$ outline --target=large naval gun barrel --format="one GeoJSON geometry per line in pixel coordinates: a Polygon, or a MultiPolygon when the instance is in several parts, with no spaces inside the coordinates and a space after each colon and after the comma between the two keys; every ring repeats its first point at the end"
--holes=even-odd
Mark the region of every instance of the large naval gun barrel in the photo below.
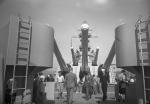
{"type": "Polygon", "coordinates": [[[81,48],[82,52],[82,66],[81,70],[84,71],[88,71],[89,67],[88,69],[88,40],[89,42],[88,38],[89,34],[88,35],[89,29],[89,27],[87,23],[85,21],[81,26],[81,35],[80,33],[81,40],[81,44],[82,50],[81,48]]]}

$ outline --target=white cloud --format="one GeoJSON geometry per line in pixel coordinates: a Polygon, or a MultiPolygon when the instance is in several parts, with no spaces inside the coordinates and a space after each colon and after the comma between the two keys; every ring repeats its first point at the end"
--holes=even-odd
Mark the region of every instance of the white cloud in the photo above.
{"type": "Polygon", "coordinates": [[[107,4],[108,2],[108,0],[95,0],[96,3],[101,4],[107,4]]]}
{"type": "MultiPolygon", "coordinates": [[[[29,3],[34,5],[38,5],[44,2],[46,2],[44,0],[15,0],[20,2],[22,1],[23,2],[29,3]]],[[[47,1],[47,0],[46,1],[47,1]]]]}

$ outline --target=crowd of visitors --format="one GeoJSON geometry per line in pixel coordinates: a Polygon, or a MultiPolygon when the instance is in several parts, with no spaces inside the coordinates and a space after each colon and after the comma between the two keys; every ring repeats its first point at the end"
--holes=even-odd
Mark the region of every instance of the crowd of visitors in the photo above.
{"type": "MultiPolygon", "coordinates": [[[[67,93],[67,100],[68,104],[72,104],[73,100],[73,94],[74,92],[78,93],[82,93],[86,95],[85,96],[86,100],[87,100],[91,99],[92,95],[96,95],[99,94],[103,95],[103,100],[104,102],[107,98],[107,88],[109,81],[109,72],[108,72],[104,69],[102,65],[99,66],[97,75],[92,75],[90,71],[84,72],[84,76],[82,76],[82,80],[81,78],[77,83],[77,78],[76,74],[73,73],[73,68],[69,64],[67,65],[68,71],[64,76],[62,73],[62,71],[59,71],[58,74],[51,74],[45,75],[42,73],[41,72],[36,74],[34,78],[33,85],[32,98],[32,102],[34,102],[36,104],[45,104],[42,102],[46,100],[46,95],[45,88],[46,84],[42,82],[55,82],[56,88],[54,89],[58,92],[58,96],[57,99],[62,99],[65,97],[63,93],[65,90],[67,93]]],[[[116,77],[119,77],[117,78],[116,79],[120,86],[118,87],[122,90],[119,90],[120,95],[125,93],[125,88],[123,85],[125,78],[125,76],[123,70],[121,75],[116,77]],[[117,80],[118,79],[120,80],[117,80]]],[[[10,104],[11,100],[11,96],[10,96],[12,85],[13,79],[10,79],[7,83],[7,89],[6,91],[7,97],[6,101],[9,102],[5,104],[10,104]]],[[[16,96],[15,93],[14,91],[14,96],[16,96]]],[[[14,99],[11,101],[14,102],[14,99]]]]}
{"type": "Polygon", "coordinates": [[[33,88],[33,98],[37,98],[39,99],[33,99],[33,103],[34,102],[37,104],[40,102],[43,103],[39,100],[42,99],[44,99],[45,93],[42,89],[44,88],[44,84],[40,82],[55,82],[56,84],[56,91],[58,92],[58,96],[57,99],[62,99],[64,98],[63,93],[66,89],[67,95],[67,100],[68,104],[72,104],[73,100],[73,93],[75,92],[80,93],[84,93],[86,97],[86,100],[92,99],[91,98],[94,93],[94,95],[99,94],[103,94],[103,101],[106,100],[107,96],[107,84],[109,81],[109,74],[100,66],[98,70],[98,75],[92,75],[89,71],[85,72],[84,76],[77,82],[77,78],[76,74],[72,73],[73,69],[71,66],[72,65],[67,64],[68,72],[65,76],[64,76],[61,71],[59,71],[57,76],[55,73],[54,75],[50,74],[46,76],[45,76],[41,73],[37,74],[34,80],[33,88]],[[38,96],[37,91],[38,90],[40,91],[38,91],[43,97],[44,98],[40,97],[41,98],[35,97],[38,96]],[[37,88],[37,83],[38,85],[40,89],[37,88]]]}

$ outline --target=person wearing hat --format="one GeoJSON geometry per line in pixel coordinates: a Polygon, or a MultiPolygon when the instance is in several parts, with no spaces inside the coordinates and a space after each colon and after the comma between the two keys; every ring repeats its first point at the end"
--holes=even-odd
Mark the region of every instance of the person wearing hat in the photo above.
{"type": "Polygon", "coordinates": [[[109,81],[110,83],[109,76],[109,71],[108,73],[104,67],[103,69],[103,65],[100,65],[98,69],[98,76],[100,79],[102,89],[103,95],[103,100],[104,102],[107,98],[107,88],[109,81]]]}
{"type": "Polygon", "coordinates": [[[84,84],[85,82],[86,94],[86,98],[87,100],[91,99],[91,97],[93,93],[93,85],[94,85],[93,81],[94,83],[93,78],[90,72],[88,71],[87,70],[85,77],[85,80],[84,84]]]}
{"type": "Polygon", "coordinates": [[[62,97],[63,93],[63,88],[64,84],[63,86],[64,82],[64,77],[61,72],[60,70],[58,73],[57,80],[56,78],[57,82],[57,87],[59,88],[57,88],[59,93],[58,98],[64,98],[62,97]]]}
{"type": "Polygon", "coordinates": [[[66,74],[65,79],[65,85],[67,92],[67,104],[72,104],[73,102],[73,94],[74,90],[77,86],[77,79],[76,75],[72,72],[73,70],[71,66],[72,65],[67,65],[68,67],[69,72],[66,74]]]}
{"type": "Polygon", "coordinates": [[[33,85],[33,90],[32,94],[33,98],[32,96],[32,102],[36,104],[38,103],[38,97],[37,99],[38,94],[38,90],[40,79],[39,78],[39,74],[37,72],[34,76],[33,85]]]}
{"type": "Polygon", "coordinates": [[[14,103],[15,101],[17,92],[15,90],[12,94],[12,89],[13,91],[12,87],[12,85],[14,89],[15,88],[17,87],[17,81],[12,78],[11,78],[7,81],[6,85],[6,89],[5,93],[6,91],[5,96],[5,100],[6,104],[11,104],[11,102],[14,103]]]}
{"type": "Polygon", "coordinates": [[[37,81],[37,94],[36,101],[37,103],[35,104],[45,104],[46,99],[46,95],[45,88],[46,84],[44,83],[45,79],[45,75],[41,72],[40,71],[37,81]]]}

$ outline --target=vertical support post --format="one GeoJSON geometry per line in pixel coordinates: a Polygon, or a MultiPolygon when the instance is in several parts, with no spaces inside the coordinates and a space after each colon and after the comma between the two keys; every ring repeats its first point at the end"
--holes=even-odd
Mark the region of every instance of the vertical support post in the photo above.
{"type": "Polygon", "coordinates": [[[4,59],[2,55],[0,53],[0,104],[4,104],[4,59]]]}
{"type": "MultiPolygon", "coordinates": [[[[140,60],[139,60],[140,61],[141,70],[142,70],[142,79],[143,79],[143,92],[144,92],[144,102],[146,104],[146,90],[145,90],[146,88],[145,88],[145,72],[144,71],[146,70],[144,69],[144,56],[143,56],[144,53],[143,53],[143,50],[144,48],[143,48],[143,42],[145,42],[145,41],[142,41],[142,35],[143,35],[143,31],[142,30],[144,29],[142,28],[141,23],[142,23],[142,21],[140,19],[139,24],[137,24],[138,34],[135,34],[138,35],[139,38],[137,39],[137,43],[139,43],[139,44],[137,44],[138,46],[137,46],[139,48],[139,50],[137,50],[139,52],[140,51],[139,56],[141,57],[139,58],[140,60]]],[[[143,22],[146,25],[147,28],[147,25],[145,21],[143,22]]],[[[146,28],[145,28],[146,29],[146,28]]],[[[146,31],[146,30],[145,31],[146,31]]],[[[147,34],[146,34],[147,35],[147,34]]],[[[147,42],[147,41],[146,41],[147,42]]]]}
{"type": "Polygon", "coordinates": [[[140,33],[140,50],[141,54],[140,52],[141,58],[141,62],[142,66],[141,64],[142,71],[142,75],[143,83],[144,97],[144,101],[146,104],[146,98],[145,85],[145,75],[143,61],[143,53],[142,48],[143,50],[142,45],[141,37],[142,33],[140,33]]]}
{"type": "Polygon", "coordinates": [[[137,95],[136,93],[137,99],[138,102],[141,98],[144,102],[144,93],[143,88],[144,90],[143,81],[143,74],[141,68],[142,67],[137,66],[139,67],[135,67],[137,71],[135,71],[136,77],[136,91],[137,95]]]}

